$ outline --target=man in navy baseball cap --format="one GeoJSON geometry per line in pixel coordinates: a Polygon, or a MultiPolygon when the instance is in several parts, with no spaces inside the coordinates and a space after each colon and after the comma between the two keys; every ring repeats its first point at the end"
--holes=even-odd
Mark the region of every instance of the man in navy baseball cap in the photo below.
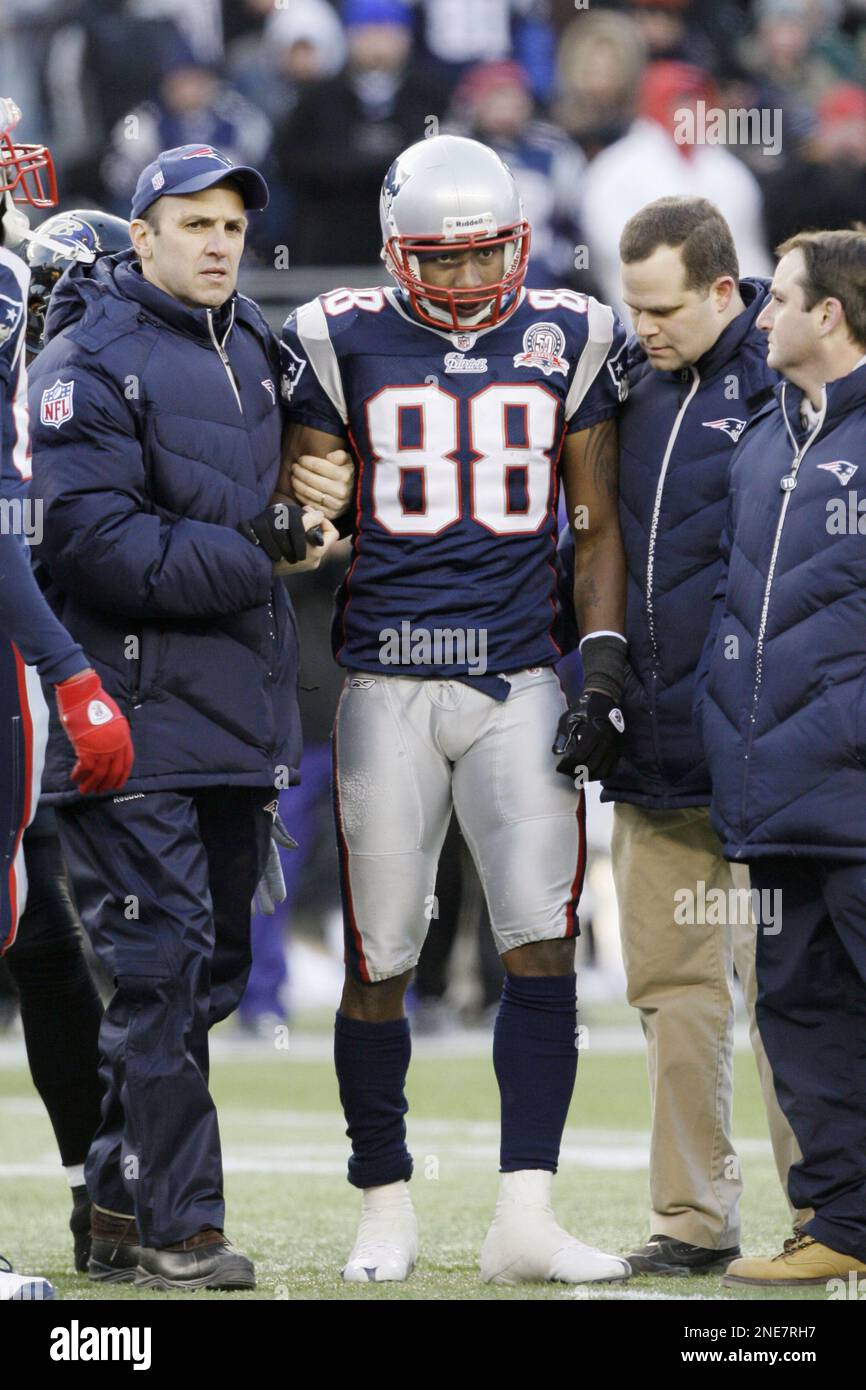
{"type": "Polygon", "coordinates": [[[263,210],[269,202],[269,189],[262,175],[249,166],[237,166],[225,155],[210,146],[190,144],[163,151],[141,171],[132,201],[131,219],[139,218],[160,197],[195,193],[230,179],[239,189],[246,209],[263,210]]]}
{"type": "Polygon", "coordinates": [[[254,168],[234,165],[228,157],[211,146],[190,144],[164,151],[141,172],[132,202],[130,234],[144,279],[190,308],[218,310],[234,295],[246,234],[248,209],[262,210],[268,203],[268,187],[263,177],[254,168]]]}

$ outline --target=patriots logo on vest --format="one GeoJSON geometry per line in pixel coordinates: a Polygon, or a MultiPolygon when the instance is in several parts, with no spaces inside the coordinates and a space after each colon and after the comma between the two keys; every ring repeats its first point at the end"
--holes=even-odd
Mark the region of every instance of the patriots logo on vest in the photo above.
{"type": "Polygon", "coordinates": [[[74,381],[64,382],[59,379],[52,386],[44,391],[41,398],[40,417],[42,424],[54,427],[59,429],[74,414],[73,401],[74,381]]]}
{"type": "Polygon", "coordinates": [[[721,430],[725,432],[736,444],[748,421],[730,417],[726,417],[717,420],[702,422],[703,427],[721,430]]]}
{"type": "Polygon", "coordinates": [[[568,362],[562,355],[566,342],[564,333],[555,323],[543,322],[532,325],[525,333],[523,339],[523,352],[514,355],[513,364],[516,367],[539,368],[545,376],[551,376],[555,371],[567,375],[568,362]]]}
{"type": "Polygon", "coordinates": [[[847,485],[858,468],[858,465],[845,460],[839,460],[817,465],[818,468],[835,474],[843,485],[847,485]]]}

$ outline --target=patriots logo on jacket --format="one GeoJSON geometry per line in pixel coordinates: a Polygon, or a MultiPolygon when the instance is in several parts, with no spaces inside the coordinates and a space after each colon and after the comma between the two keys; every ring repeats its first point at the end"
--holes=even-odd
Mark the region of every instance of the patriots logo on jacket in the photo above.
{"type": "Polygon", "coordinates": [[[731,439],[736,443],[746,426],[747,421],[731,417],[726,417],[718,420],[702,422],[703,427],[721,430],[728,434],[731,439]]]}
{"type": "Polygon", "coordinates": [[[42,424],[59,429],[74,414],[73,401],[74,381],[64,382],[59,379],[52,386],[44,391],[41,398],[40,417],[42,424]]]}
{"type": "Polygon", "coordinates": [[[847,485],[858,468],[858,465],[844,460],[839,460],[816,465],[818,468],[835,474],[843,485],[847,485]]]}

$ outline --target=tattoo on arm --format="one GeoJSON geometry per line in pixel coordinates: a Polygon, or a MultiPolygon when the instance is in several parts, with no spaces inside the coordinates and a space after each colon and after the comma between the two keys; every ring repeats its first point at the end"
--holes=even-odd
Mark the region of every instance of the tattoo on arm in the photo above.
{"type": "Polygon", "coordinates": [[[591,469],[594,486],[598,492],[614,499],[618,494],[618,449],[616,420],[610,419],[600,423],[588,431],[584,455],[584,464],[591,469]]]}
{"type": "Polygon", "coordinates": [[[601,601],[597,582],[591,573],[583,574],[575,573],[574,594],[575,606],[578,613],[590,609],[598,607],[601,601]]]}

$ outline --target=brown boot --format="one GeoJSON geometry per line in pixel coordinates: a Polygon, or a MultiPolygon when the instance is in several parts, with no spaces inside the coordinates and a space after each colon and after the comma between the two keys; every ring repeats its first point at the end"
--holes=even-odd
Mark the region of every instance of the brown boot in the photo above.
{"type": "Polygon", "coordinates": [[[746,1257],[735,1260],[728,1268],[722,1282],[727,1285],[746,1284],[783,1287],[798,1287],[812,1285],[826,1285],[830,1279],[847,1277],[851,1273],[866,1274],[866,1263],[854,1257],[831,1249],[805,1233],[799,1233],[785,1241],[783,1251],[772,1258],[746,1257]]]}
{"type": "Polygon", "coordinates": [[[94,1206],[91,1210],[91,1249],[88,1270],[90,1279],[97,1282],[130,1282],[134,1279],[139,1260],[140,1237],[134,1216],[108,1212],[94,1206]]]}

